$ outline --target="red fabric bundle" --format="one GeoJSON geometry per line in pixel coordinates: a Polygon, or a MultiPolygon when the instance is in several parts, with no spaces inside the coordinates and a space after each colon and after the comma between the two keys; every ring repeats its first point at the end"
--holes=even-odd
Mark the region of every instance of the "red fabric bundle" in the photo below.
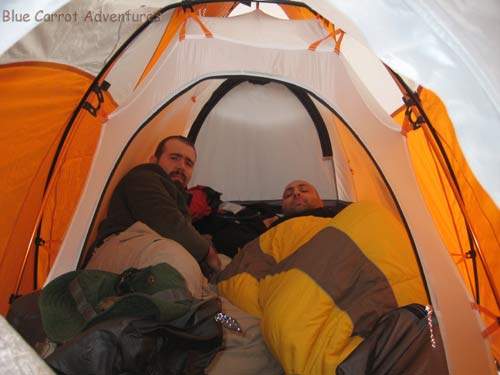
{"type": "Polygon", "coordinates": [[[209,203],[205,186],[198,185],[193,187],[188,190],[191,196],[191,199],[189,205],[189,211],[193,221],[196,221],[202,218],[211,214],[213,209],[209,203]]]}

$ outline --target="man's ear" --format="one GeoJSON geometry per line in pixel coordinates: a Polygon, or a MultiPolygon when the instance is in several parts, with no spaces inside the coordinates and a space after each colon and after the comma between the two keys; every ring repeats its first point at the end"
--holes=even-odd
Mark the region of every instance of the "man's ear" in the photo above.
{"type": "Polygon", "coordinates": [[[152,163],[156,164],[158,161],[157,157],[154,155],[152,155],[149,160],[150,163],[152,163]]]}

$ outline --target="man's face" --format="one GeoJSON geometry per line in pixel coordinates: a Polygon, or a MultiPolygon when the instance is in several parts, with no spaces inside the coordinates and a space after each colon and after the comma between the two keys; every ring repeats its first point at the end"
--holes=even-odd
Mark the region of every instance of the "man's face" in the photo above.
{"type": "Polygon", "coordinates": [[[164,144],[163,151],[160,158],[156,160],[156,163],[160,165],[173,181],[177,181],[186,187],[192,176],[193,169],[196,159],[196,155],[195,151],[191,146],[176,139],[173,139],[168,141],[164,144]]]}
{"type": "Polygon", "coordinates": [[[287,216],[300,213],[312,209],[323,207],[323,203],[316,190],[312,185],[305,181],[299,180],[290,183],[286,186],[283,194],[282,207],[283,214],[287,215],[287,216]]]}

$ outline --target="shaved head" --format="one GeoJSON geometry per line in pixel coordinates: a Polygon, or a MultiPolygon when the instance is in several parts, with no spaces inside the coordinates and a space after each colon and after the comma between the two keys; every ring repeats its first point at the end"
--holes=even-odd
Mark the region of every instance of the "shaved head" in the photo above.
{"type": "Polygon", "coordinates": [[[286,216],[297,214],[309,210],[323,207],[323,203],[315,187],[306,181],[302,180],[295,180],[286,185],[282,198],[282,208],[283,214],[288,215],[286,216]]]}

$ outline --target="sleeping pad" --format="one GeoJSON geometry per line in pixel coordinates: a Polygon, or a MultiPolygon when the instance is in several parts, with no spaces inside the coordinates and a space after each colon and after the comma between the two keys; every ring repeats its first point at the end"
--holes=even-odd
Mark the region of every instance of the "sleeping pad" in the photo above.
{"type": "Polygon", "coordinates": [[[318,374],[335,373],[336,368],[368,335],[380,317],[396,308],[413,303],[427,304],[427,298],[413,250],[405,230],[401,223],[388,210],[369,202],[358,202],[350,205],[332,218],[305,216],[289,219],[272,228],[245,246],[219,276],[218,283],[219,293],[241,309],[260,318],[262,333],[268,347],[281,364],[287,374],[318,374]]]}

